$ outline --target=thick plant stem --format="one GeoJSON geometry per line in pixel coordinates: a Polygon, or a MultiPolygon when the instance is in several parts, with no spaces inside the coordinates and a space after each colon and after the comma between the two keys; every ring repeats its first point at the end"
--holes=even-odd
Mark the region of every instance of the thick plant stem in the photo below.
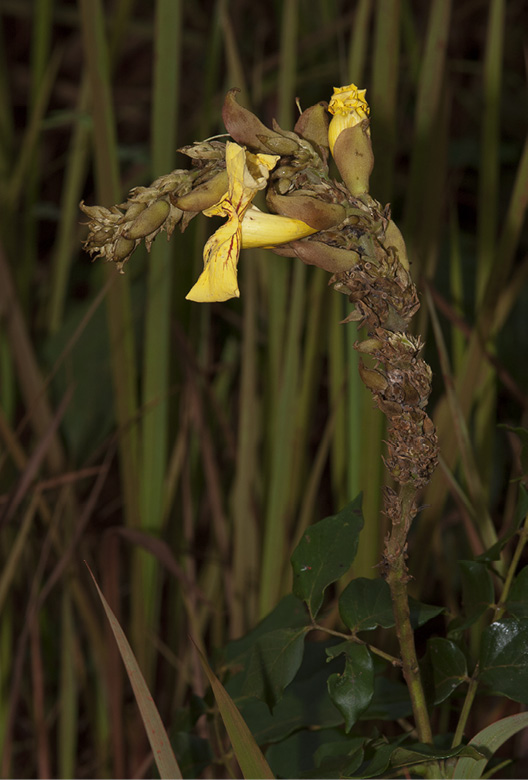
{"type": "Polygon", "coordinates": [[[418,735],[421,742],[432,744],[432,732],[420,675],[414,640],[414,634],[411,624],[407,588],[409,577],[405,560],[407,537],[415,511],[415,488],[410,484],[405,484],[400,487],[399,497],[401,508],[399,522],[393,521],[392,531],[386,545],[385,556],[386,578],[390,588],[392,598],[396,630],[400,647],[403,672],[409,691],[418,735]]]}

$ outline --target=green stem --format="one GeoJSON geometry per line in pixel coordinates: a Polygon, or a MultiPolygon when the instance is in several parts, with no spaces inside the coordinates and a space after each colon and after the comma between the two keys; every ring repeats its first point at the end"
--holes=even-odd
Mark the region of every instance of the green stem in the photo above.
{"type": "Polygon", "coordinates": [[[478,671],[478,664],[470,681],[462,709],[452,743],[452,747],[458,746],[462,741],[466,725],[473,702],[478,688],[478,683],[477,679],[478,671]]]}
{"type": "Polygon", "coordinates": [[[385,559],[387,574],[386,578],[391,591],[396,629],[401,653],[403,673],[409,690],[418,736],[421,742],[428,744],[433,742],[430,722],[418,664],[408,601],[407,584],[409,577],[405,560],[405,556],[407,537],[414,513],[415,497],[416,491],[412,485],[404,484],[400,487],[401,514],[398,522],[393,523],[391,534],[386,546],[385,559]]]}
{"type": "Polygon", "coordinates": [[[387,653],[380,649],[360,639],[354,635],[348,634],[331,629],[314,622],[313,625],[313,629],[321,631],[330,635],[342,638],[347,641],[351,641],[365,646],[374,654],[386,660],[394,666],[397,667],[401,667],[402,663],[400,659],[387,653]]]}
{"type": "Polygon", "coordinates": [[[520,559],[525,546],[528,541],[528,514],[525,519],[523,527],[519,533],[520,537],[510,563],[499,602],[496,606],[495,611],[494,621],[501,619],[505,611],[505,603],[508,597],[512,582],[520,559]]]}

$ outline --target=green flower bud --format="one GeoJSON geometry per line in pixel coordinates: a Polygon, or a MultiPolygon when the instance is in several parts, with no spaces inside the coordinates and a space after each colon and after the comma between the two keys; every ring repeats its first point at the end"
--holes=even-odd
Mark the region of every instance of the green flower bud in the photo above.
{"type": "Polygon", "coordinates": [[[144,238],[159,230],[169,215],[170,207],[169,203],[165,200],[158,200],[142,211],[125,232],[125,238],[134,240],[144,238]]]}
{"type": "Polygon", "coordinates": [[[228,172],[224,170],[214,176],[209,180],[198,186],[186,194],[175,198],[174,202],[177,207],[183,211],[196,212],[204,211],[219,202],[226,193],[228,188],[228,172]]]}
{"type": "Polygon", "coordinates": [[[358,365],[358,369],[362,380],[367,387],[367,388],[376,393],[383,393],[388,388],[388,384],[387,380],[383,374],[376,370],[365,367],[361,360],[358,365]]]}
{"type": "Polygon", "coordinates": [[[343,129],[337,137],[333,150],[333,155],[342,178],[351,194],[356,197],[368,191],[370,175],[374,164],[374,159],[370,137],[369,120],[367,119],[352,127],[343,129]]]}

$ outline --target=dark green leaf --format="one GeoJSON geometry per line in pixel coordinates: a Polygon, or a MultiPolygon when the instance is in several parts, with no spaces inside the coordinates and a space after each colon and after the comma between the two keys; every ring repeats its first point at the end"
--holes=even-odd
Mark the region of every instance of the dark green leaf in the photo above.
{"type": "Polygon", "coordinates": [[[523,475],[528,474],[528,430],[521,427],[515,427],[504,424],[499,424],[498,427],[509,431],[515,434],[519,438],[521,445],[521,451],[520,458],[523,475]]]}
{"type": "Polygon", "coordinates": [[[399,744],[407,738],[406,735],[402,735],[389,743],[384,739],[373,740],[365,747],[365,760],[359,770],[360,771],[350,776],[358,778],[362,778],[381,777],[389,767],[392,754],[399,744]]]}
{"type": "MultiPolygon", "coordinates": [[[[355,633],[375,629],[378,625],[388,629],[394,625],[394,620],[390,589],[386,581],[380,578],[376,579],[358,578],[351,581],[340,596],[339,607],[341,617],[346,626],[355,633]]],[[[412,628],[420,626],[443,611],[442,607],[427,605],[410,598],[409,604],[412,628]]]]}
{"type": "Polygon", "coordinates": [[[513,582],[506,604],[508,612],[519,619],[528,618],[528,566],[521,570],[513,582]]]}
{"type": "Polygon", "coordinates": [[[266,752],[266,758],[275,776],[286,778],[298,778],[315,770],[314,755],[322,740],[322,733],[303,729],[291,735],[285,739],[270,746],[266,752]]]}
{"type": "Polygon", "coordinates": [[[302,729],[284,740],[271,746],[265,754],[274,773],[279,777],[292,778],[302,777],[307,778],[338,778],[357,769],[362,762],[362,752],[361,748],[365,738],[349,738],[335,730],[306,730],[302,729]]]}
{"type": "Polygon", "coordinates": [[[210,765],[214,758],[209,740],[187,732],[178,732],[171,736],[171,742],[181,770],[183,778],[194,778],[199,776],[204,769],[210,765]]]}
{"type": "Polygon", "coordinates": [[[510,529],[490,548],[481,555],[477,557],[477,561],[489,562],[499,560],[501,552],[506,545],[516,534],[521,524],[524,520],[528,512],[528,492],[524,486],[520,484],[519,497],[514,518],[510,529]]]}
{"type": "Polygon", "coordinates": [[[314,760],[316,766],[319,771],[318,777],[330,778],[333,777],[345,777],[356,771],[363,761],[363,746],[366,740],[366,737],[348,737],[341,733],[339,741],[327,741],[322,744],[315,753],[314,760]]]}
{"type": "Polygon", "coordinates": [[[528,704],[528,620],[520,621],[512,618],[493,623],[483,631],[481,643],[479,681],[486,683],[496,692],[500,693],[514,700],[528,704]]]}
{"type": "Polygon", "coordinates": [[[243,693],[248,696],[253,696],[266,702],[271,709],[276,705],[281,698],[285,687],[292,681],[302,662],[305,636],[309,629],[303,627],[289,629],[281,628],[264,635],[256,641],[249,655],[243,686],[243,693]]]}
{"type": "Polygon", "coordinates": [[[472,624],[482,615],[483,615],[494,601],[494,592],[493,583],[490,572],[485,564],[477,561],[459,561],[462,581],[462,602],[464,610],[465,620],[463,626],[465,628],[472,624]]]}
{"type": "Polygon", "coordinates": [[[428,641],[427,652],[427,660],[430,665],[432,682],[434,689],[434,703],[437,704],[447,699],[456,688],[467,679],[467,669],[466,658],[460,649],[451,641],[441,638],[433,638],[428,641]]]}
{"type": "Polygon", "coordinates": [[[327,664],[325,649],[330,644],[326,642],[307,642],[305,646],[303,661],[295,678],[285,690],[282,698],[271,713],[267,705],[258,699],[242,696],[243,674],[239,674],[228,682],[226,687],[240,709],[244,719],[260,745],[282,740],[294,731],[304,728],[329,728],[342,725],[344,719],[329,697],[327,687],[328,672],[339,671],[342,663],[336,659],[327,664]]]}
{"type": "Polygon", "coordinates": [[[440,606],[430,605],[420,602],[411,597],[409,597],[410,618],[413,629],[423,625],[433,618],[444,612],[444,608],[440,606]]]}
{"type": "Polygon", "coordinates": [[[348,733],[361,714],[366,710],[372,699],[374,688],[374,676],[372,658],[366,646],[349,642],[341,644],[326,651],[329,656],[334,657],[339,653],[344,653],[346,657],[344,673],[331,675],[328,679],[328,690],[331,698],[344,717],[346,733],[348,733]]]}
{"type": "Polygon", "coordinates": [[[363,524],[361,505],[361,494],[336,515],[327,518],[309,527],[303,536],[291,558],[294,577],[293,593],[306,602],[311,613],[315,618],[323,602],[323,595],[326,588],[347,572],[356,555],[359,537],[363,524]]]}
{"type": "Polygon", "coordinates": [[[344,623],[351,631],[356,632],[371,630],[379,626],[386,628],[394,626],[394,621],[392,603],[390,595],[390,589],[386,581],[380,578],[375,579],[357,578],[349,583],[342,593],[339,599],[339,609],[341,617],[344,623]]]}
{"type": "Polygon", "coordinates": [[[244,658],[251,650],[258,639],[277,629],[284,628],[300,628],[311,624],[305,604],[301,600],[296,598],[292,593],[282,599],[278,604],[256,627],[243,637],[229,643],[224,650],[225,659],[230,663],[248,665],[244,658]]]}
{"type": "Polygon", "coordinates": [[[404,683],[389,679],[383,676],[375,676],[374,694],[372,700],[368,708],[361,717],[361,720],[387,720],[394,721],[400,718],[405,718],[412,714],[412,708],[407,687],[404,683]]]}
{"type": "Polygon", "coordinates": [[[473,747],[459,745],[453,748],[441,748],[416,742],[416,744],[407,748],[399,747],[394,750],[391,756],[391,765],[395,767],[409,766],[434,760],[445,760],[459,756],[465,756],[469,757],[473,760],[481,759],[482,755],[478,750],[473,747]]]}

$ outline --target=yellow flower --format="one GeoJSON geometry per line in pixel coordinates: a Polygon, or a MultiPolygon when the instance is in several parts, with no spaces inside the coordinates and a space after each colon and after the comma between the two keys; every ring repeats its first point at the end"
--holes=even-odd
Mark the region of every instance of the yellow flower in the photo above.
{"type": "Polygon", "coordinates": [[[334,115],[329,125],[328,136],[330,150],[333,154],[334,145],[339,134],[346,128],[353,127],[369,117],[370,109],[365,99],[366,89],[360,90],[353,84],[342,87],[334,88],[334,93],[331,99],[327,110],[334,115]]]}
{"type": "Polygon", "coordinates": [[[204,270],[186,298],[198,302],[224,301],[240,295],[237,279],[237,266],[241,248],[273,246],[304,237],[317,231],[302,221],[276,215],[266,214],[255,207],[250,207],[255,194],[266,187],[270,172],[280,158],[276,155],[250,153],[236,143],[228,142],[226,146],[226,166],[228,178],[228,190],[218,203],[203,212],[206,216],[223,215],[228,219],[209,239],[204,248],[204,270]]]}
{"type": "Polygon", "coordinates": [[[236,143],[228,142],[226,146],[226,166],[228,177],[228,190],[218,203],[203,212],[207,216],[227,216],[227,221],[209,239],[204,248],[204,269],[198,280],[186,297],[189,300],[201,302],[223,301],[240,296],[237,279],[237,266],[242,240],[242,220],[256,193],[265,187],[271,170],[279,159],[278,155],[259,154],[254,155],[246,151],[236,143]],[[249,164],[252,169],[250,173],[249,164]]]}

